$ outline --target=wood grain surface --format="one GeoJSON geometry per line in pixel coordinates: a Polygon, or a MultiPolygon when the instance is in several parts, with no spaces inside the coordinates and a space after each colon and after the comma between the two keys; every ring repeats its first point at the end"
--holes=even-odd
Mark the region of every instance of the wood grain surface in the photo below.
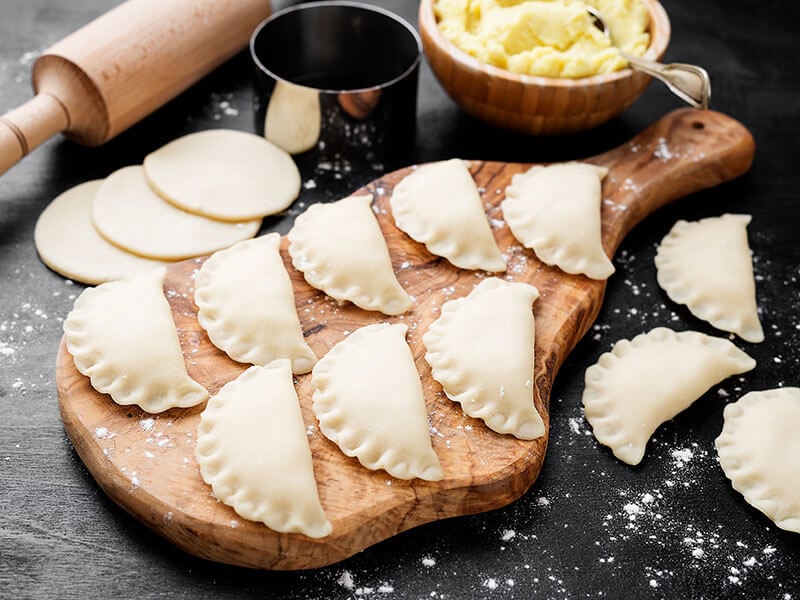
{"type": "MultiPolygon", "coordinates": [[[[337,562],[383,539],[426,522],[498,508],[521,496],[535,481],[544,459],[548,436],[529,442],[493,433],[479,421],[465,417],[458,406],[445,398],[425,361],[421,337],[444,301],[467,294],[484,274],[463,271],[434,256],[395,228],[387,205],[392,189],[410,170],[406,168],[383,176],[362,189],[374,194],[377,218],[388,243],[399,281],[417,301],[407,315],[389,318],[348,305],[340,306],[306,284],[290,264],[284,238],[281,250],[295,288],[297,308],[308,342],[320,357],[356,327],[380,321],[402,321],[409,325],[408,339],[422,380],[431,426],[433,445],[444,467],[443,482],[396,481],[382,471],[371,472],[343,454],[320,434],[310,408],[310,376],[297,376],[297,390],[307,426],[321,501],[334,529],[330,536],[317,541],[298,534],[277,534],[261,524],[246,521],[212,497],[210,487],[203,482],[193,456],[197,424],[203,406],[150,415],[136,408],[115,405],[108,396],[98,394],[76,370],[62,340],[57,363],[57,383],[62,419],[76,450],[103,490],[118,504],[160,534],[192,554],[220,562],[267,569],[306,569],[337,562]]],[[[587,160],[611,168],[603,187],[603,237],[606,251],[612,255],[626,233],[643,218],[671,200],[742,175],[750,166],[754,150],[753,138],[741,124],[718,112],[685,110],[672,112],[625,145],[587,160]]],[[[498,206],[512,177],[531,165],[473,161],[470,169],[480,189],[499,245],[509,260],[508,279],[536,284],[542,295],[533,307],[536,321],[535,364],[535,402],[547,425],[551,384],[566,356],[593,323],[602,302],[605,283],[563,273],[541,263],[511,237],[498,206]]],[[[190,374],[213,393],[245,369],[212,346],[196,319],[192,281],[203,259],[181,262],[169,267],[165,289],[172,308],[190,374]]]]}

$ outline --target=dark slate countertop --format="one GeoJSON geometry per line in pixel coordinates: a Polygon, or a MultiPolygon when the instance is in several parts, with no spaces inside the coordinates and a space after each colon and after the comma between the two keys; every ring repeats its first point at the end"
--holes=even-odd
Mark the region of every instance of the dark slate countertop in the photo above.
{"type": "MultiPolygon", "coordinates": [[[[57,136],[0,178],[0,597],[9,598],[435,598],[759,598],[785,600],[800,599],[800,535],[780,530],[735,492],[719,467],[712,442],[721,429],[723,407],[748,391],[800,384],[800,274],[797,143],[800,132],[800,76],[797,8],[790,1],[716,0],[664,0],[673,28],[667,60],[703,64],[712,75],[714,108],[737,118],[753,132],[758,146],[752,171],[738,180],[675,202],[636,227],[621,247],[596,326],[567,359],[552,390],[550,446],[541,476],[528,493],[503,510],[426,525],[380,544],[330,568],[298,573],[261,572],[206,562],[183,553],[121,510],[103,494],[74,452],[61,424],[55,387],[55,358],[63,320],[83,286],[63,279],[40,264],[32,242],[37,216],[57,194],[76,184],[140,162],[149,151],[185,133],[219,125],[253,132],[253,90],[248,57],[240,55],[159,111],[101,148],[83,148],[57,136]],[[615,342],[658,326],[718,333],[667,298],[655,282],[654,248],[678,218],[696,219],[726,212],[753,214],[749,232],[766,341],[758,345],[736,342],[759,362],[754,371],[721,383],[657,432],[640,467],[627,467],[594,441],[580,407],[584,370],[615,342]]],[[[622,143],[681,103],[655,82],[627,113],[591,132],[562,138],[529,138],[496,131],[462,114],[422,65],[415,163],[454,157],[522,162],[559,161],[593,155],[622,143]]],[[[30,65],[39,52],[111,6],[114,0],[4,0],[0,5],[0,113],[30,98],[30,65]]],[[[287,231],[302,205],[347,194],[381,173],[368,170],[337,175],[303,163],[303,181],[314,180],[287,215],[266,221],[264,230],[287,231]]],[[[409,0],[383,0],[379,3],[416,23],[416,3],[409,0]]]]}

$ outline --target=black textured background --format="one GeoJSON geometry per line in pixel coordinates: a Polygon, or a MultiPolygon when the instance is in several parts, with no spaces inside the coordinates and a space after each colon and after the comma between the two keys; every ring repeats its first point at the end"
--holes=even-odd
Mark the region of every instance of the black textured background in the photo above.
{"type": "MultiPolygon", "coordinates": [[[[54,196],[73,185],[140,161],[149,151],[184,133],[221,126],[253,131],[251,75],[247,57],[240,56],[140,124],[100,149],[86,149],[56,137],[0,179],[0,597],[107,598],[245,598],[758,598],[788,600],[800,598],[800,535],[780,530],[733,491],[718,465],[712,442],[721,429],[723,407],[747,391],[800,384],[800,292],[797,137],[800,132],[799,12],[791,0],[664,0],[673,28],[667,60],[704,64],[713,78],[713,107],[742,121],[754,133],[758,148],[752,171],[739,180],[676,202],[637,227],[622,246],[597,325],[566,362],[552,392],[550,448],[541,477],[525,497],[503,510],[428,525],[384,542],[343,563],[313,572],[271,574],[210,563],[183,554],[106,499],[73,451],[59,418],[54,379],[54,362],[63,319],[82,287],[53,274],[38,261],[31,238],[37,216],[54,196]],[[616,341],[661,325],[717,333],[668,300],[655,282],[654,247],[676,220],[718,215],[727,211],[753,214],[749,232],[766,341],[758,345],[736,342],[759,361],[755,371],[718,385],[681,415],[659,429],[640,467],[627,467],[594,442],[580,408],[583,371],[616,341]]],[[[565,138],[527,138],[493,130],[463,115],[445,95],[424,64],[420,84],[416,162],[454,157],[529,162],[582,158],[620,144],[680,103],[656,82],[623,116],[589,133],[565,138]]],[[[112,5],[114,0],[1,0],[0,5],[0,113],[30,97],[29,67],[36,54],[112,5]]],[[[380,174],[375,171],[338,173],[303,164],[303,181],[315,180],[288,215],[265,223],[265,228],[285,232],[304,204],[345,194],[380,174]]],[[[416,3],[410,0],[384,0],[379,3],[416,23],[416,3]]]]}

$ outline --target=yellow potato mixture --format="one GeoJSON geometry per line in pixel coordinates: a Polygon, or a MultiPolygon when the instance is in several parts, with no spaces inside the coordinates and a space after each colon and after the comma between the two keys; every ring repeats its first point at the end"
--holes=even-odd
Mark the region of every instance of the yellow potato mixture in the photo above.
{"type": "Polygon", "coordinates": [[[639,0],[498,0],[435,0],[434,9],[441,32],[457,47],[485,63],[514,72],[538,76],[576,78],[615,71],[626,67],[628,62],[619,54],[618,48],[635,55],[642,55],[649,45],[650,37],[648,33],[649,15],[646,6],[639,0]],[[609,28],[614,44],[596,27],[586,9],[587,5],[595,7],[609,28]]]}

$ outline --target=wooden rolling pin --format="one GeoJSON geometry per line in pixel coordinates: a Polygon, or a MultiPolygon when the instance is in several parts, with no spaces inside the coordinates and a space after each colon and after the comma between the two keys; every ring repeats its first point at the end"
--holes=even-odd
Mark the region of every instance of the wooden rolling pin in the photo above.
{"type": "Polygon", "coordinates": [[[270,0],[128,0],[75,32],[43,53],[33,65],[32,80],[36,95],[32,100],[0,117],[0,175],[33,149],[57,133],[64,132],[73,140],[86,145],[100,145],[128,128],[174,97],[246,46],[253,29],[270,14],[270,0]]]}

